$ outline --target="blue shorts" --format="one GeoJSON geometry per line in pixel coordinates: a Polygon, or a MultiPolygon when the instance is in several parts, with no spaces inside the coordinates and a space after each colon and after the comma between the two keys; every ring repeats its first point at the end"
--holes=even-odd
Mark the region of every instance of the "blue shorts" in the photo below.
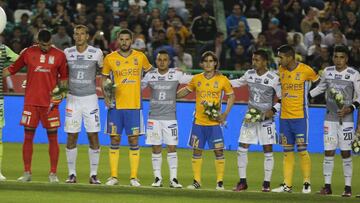
{"type": "Polygon", "coordinates": [[[191,134],[189,140],[188,145],[194,149],[204,149],[206,143],[208,143],[208,145],[209,149],[223,149],[224,147],[224,142],[223,133],[221,128],[219,125],[211,126],[204,126],[198,125],[194,123],[192,127],[191,134]]]}
{"type": "Polygon", "coordinates": [[[280,144],[283,145],[307,144],[308,144],[308,119],[306,118],[302,118],[300,119],[280,119],[280,144]]]}
{"type": "Polygon", "coordinates": [[[144,134],[144,128],[142,110],[136,109],[132,110],[124,109],[109,109],[107,113],[107,120],[105,129],[105,133],[112,135],[121,135],[123,131],[124,128],[125,130],[126,135],[137,135],[144,134]]]}

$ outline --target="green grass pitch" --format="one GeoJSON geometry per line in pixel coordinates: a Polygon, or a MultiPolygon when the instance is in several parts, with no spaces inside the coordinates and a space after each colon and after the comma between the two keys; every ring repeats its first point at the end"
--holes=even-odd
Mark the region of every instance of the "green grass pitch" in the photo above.
{"type": "MultiPolygon", "coordinates": [[[[8,181],[0,183],[0,202],[130,202],[231,202],[293,202],[360,202],[355,197],[349,198],[339,197],[343,190],[344,184],[342,169],[342,162],[338,154],[335,163],[333,182],[333,196],[321,196],[314,193],[323,185],[322,166],[323,154],[311,154],[312,162],[312,194],[307,195],[301,194],[302,178],[297,156],[294,178],[294,194],[260,193],[263,176],[263,154],[258,152],[250,152],[247,174],[249,187],[248,192],[237,193],[230,191],[238,180],[237,164],[235,151],[225,151],[226,165],[224,180],[226,191],[215,191],[215,184],[216,179],[213,152],[207,150],[204,154],[202,177],[202,189],[194,191],[186,189],[168,189],[168,169],[166,157],[166,153],[163,153],[163,188],[150,188],[153,179],[151,161],[151,148],[142,148],[139,174],[139,178],[143,187],[137,188],[129,188],[129,171],[128,148],[124,147],[120,148],[119,175],[120,186],[88,185],[89,172],[88,149],[86,145],[78,145],[77,175],[79,183],[74,185],[64,184],[67,174],[67,169],[64,145],[59,146],[61,150],[58,169],[58,174],[61,184],[49,184],[47,178],[49,169],[48,144],[34,144],[34,150],[32,167],[33,179],[32,183],[19,183],[15,181],[23,172],[21,144],[4,143],[3,174],[7,177],[8,181]]],[[[192,182],[191,159],[191,149],[178,149],[179,164],[178,175],[179,180],[185,187],[192,182]]],[[[104,183],[109,176],[108,147],[102,146],[101,157],[99,171],[99,178],[104,183]]],[[[275,153],[275,165],[272,178],[272,187],[276,187],[282,182],[282,153],[275,153]]],[[[353,157],[354,168],[353,179],[353,196],[360,193],[360,162],[359,157],[353,157]]]]}

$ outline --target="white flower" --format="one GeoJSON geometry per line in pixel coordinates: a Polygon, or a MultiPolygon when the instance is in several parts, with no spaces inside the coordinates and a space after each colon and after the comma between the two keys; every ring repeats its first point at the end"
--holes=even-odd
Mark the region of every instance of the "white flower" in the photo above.
{"type": "Polygon", "coordinates": [[[353,147],[355,147],[359,146],[357,142],[354,142],[353,145],[353,147]]]}
{"type": "Polygon", "coordinates": [[[256,122],[257,121],[256,118],[252,118],[251,121],[252,122],[256,122]]]}
{"type": "Polygon", "coordinates": [[[255,120],[260,120],[261,117],[258,113],[255,118],[257,119],[255,120]]]}
{"type": "Polygon", "coordinates": [[[251,114],[247,113],[245,116],[245,119],[251,119],[252,118],[251,114]]]}
{"type": "Polygon", "coordinates": [[[360,151],[360,148],[359,147],[355,147],[357,148],[354,148],[354,152],[357,153],[360,151]]]}
{"type": "Polygon", "coordinates": [[[336,94],[338,92],[333,88],[331,88],[330,93],[332,94],[336,94]]]}
{"type": "Polygon", "coordinates": [[[341,94],[336,94],[335,99],[335,100],[340,101],[344,100],[343,99],[343,95],[341,94]]]}
{"type": "Polygon", "coordinates": [[[256,113],[256,110],[253,108],[252,108],[248,111],[251,113],[256,113]]]}
{"type": "Polygon", "coordinates": [[[209,107],[212,107],[213,105],[212,101],[211,103],[210,101],[208,104],[209,107]]]}
{"type": "Polygon", "coordinates": [[[212,109],[212,113],[216,113],[218,112],[214,109],[212,109]]]}
{"type": "Polygon", "coordinates": [[[360,140],[358,141],[357,142],[358,146],[360,146],[360,140]]]}
{"type": "Polygon", "coordinates": [[[208,109],[207,111],[206,109],[205,114],[210,115],[211,115],[211,113],[208,109]]]}
{"type": "Polygon", "coordinates": [[[108,77],[105,81],[105,85],[111,84],[112,82],[108,77]]]}
{"type": "Polygon", "coordinates": [[[212,115],[214,116],[212,117],[216,118],[220,115],[216,113],[212,115]]]}
{"type": "Polygon", "coordinates": [[[59,89],[57,85],[52,91],[52,93],[56,93],[59,92],[60,89],[59,89]]]}

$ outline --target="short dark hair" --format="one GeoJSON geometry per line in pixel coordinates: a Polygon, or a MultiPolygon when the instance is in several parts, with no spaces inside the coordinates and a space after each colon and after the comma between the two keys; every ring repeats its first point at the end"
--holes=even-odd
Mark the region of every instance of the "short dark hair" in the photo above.
{"type": "Polygon", "coordinates": [[[210,51],[207,51],[205,52],[201,55],[201,62],[204,62],[205,58],[208,58],[206,57],[211,56],[214,60],[216,63],[216,67],[215,67],[216,69],[219,64],[218,58],[214,52],[210,51]]]}
{"type": "Polygon", "coordinates": [[[78,26],[77,24],[74,28],[74,33],[75,31],[75,30],[82,29],[84,29],[87,35],[88,33],[89,35],[89,30],[87,26],[80,24],[78,26]]]}
{"type": "Polygon", "coordinates": [[[277,49],[278,53],[283,53],[289,56],[291,56],[295,57],[295,51],[293,47],[287,44],[281,46],[277,49]]]}
{"type": "Polygon", "coordinates": [[[37,39],[39,40],[37,41],[44,42],[45,42],[45,43],[50,41],[51,39],[51,32],[49,30],[45,29],[41,29],[38,33],[37,39]]]}
{"type": "Polygon", "coordinates": [[[130,35],[130,38],[133,39],[133,35],[132,31],[131,31],[128,29],[122,29],[122,30],[118,32],[118,36],[117,37],[119,38],[121,34],[126,34],[130,35]]]}
{"type": "Polygon", "coordinates": [[[165,54],[169,56],[169,53],[165,50],[160,50],[157,54],[157,55],[161,54],[165,54]]]}
{"type": "Polygon", "coordinates": [[[269,59],[267,51],[266,51],[262,49],[258,49],[260,50],[255,50],[257,51],[253,52],[253,55],[258,55],[263,59],[267,61],[268,61],[268,57],[269,59]]]}
{"type": "Polygon", "coordinates": [[[315,23],[312,23],[311,28],[318,28],[319,30],[320,27],[318,23],[317,22],[313,22],[315,23]]]}
{"type": "Polygon", "coordinates": [[[334,47],[333,53],[335,54],[336,52],[345,53],[348,57],[349,55],[349,49],[344,45],[338,45],[334,47]]]}

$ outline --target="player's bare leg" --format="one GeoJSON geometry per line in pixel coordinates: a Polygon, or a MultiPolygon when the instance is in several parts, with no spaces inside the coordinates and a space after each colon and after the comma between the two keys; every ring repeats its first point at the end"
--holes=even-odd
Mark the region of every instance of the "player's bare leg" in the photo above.
{"type": "Polygon", "coordinates": [[[89,183],[92,184],[101,184],[100,180],[97,178],[97,174],[99,162],[100,154],[100,147],[99,143],[98,134],[97,132],[88,132],[89,147],[88,151],[90,167],[90,174],[89,183]]]}

